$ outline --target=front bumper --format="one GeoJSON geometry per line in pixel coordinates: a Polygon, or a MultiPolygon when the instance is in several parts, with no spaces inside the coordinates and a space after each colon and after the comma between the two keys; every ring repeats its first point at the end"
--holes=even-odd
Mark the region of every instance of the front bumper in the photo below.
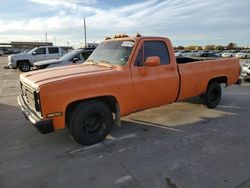
{"type": "Polygon", "coordinates": [[[17,66],[16,62],[12,61],[9,60],[8,63],[8,67],[11,68],[16,69],[17,67],[17,66]]]}
{"type": "Polygon", "coordinates": [[[23,95],[21,95],[17,97],[18,103],[26,119],[30,121],[42,134],[46,134],[54,131],[53,122],[53,120],[51,119],[43,119],[41,118],[32,111],[28,106],[24,100],[22,96],[23,95]]]}

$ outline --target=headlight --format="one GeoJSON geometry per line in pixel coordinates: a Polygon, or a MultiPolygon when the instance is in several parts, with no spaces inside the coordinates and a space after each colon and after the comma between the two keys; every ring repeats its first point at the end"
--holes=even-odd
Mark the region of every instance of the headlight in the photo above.
{"type": "Polygon", "coordinates": [[[37,112],[41,112],[40,96],[38,91],[34,91],[34,96],[35,108],[37,112]]]}

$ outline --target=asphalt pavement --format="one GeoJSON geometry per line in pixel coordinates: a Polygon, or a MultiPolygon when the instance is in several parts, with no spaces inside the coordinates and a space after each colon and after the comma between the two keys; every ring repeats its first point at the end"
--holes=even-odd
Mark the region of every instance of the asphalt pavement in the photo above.
{"type": "Polygon", "coordinates": [[[40,134],[24,117],[17,104],[16,98],[20,91],[18,78],[20,71],[2,68],[7,64],[7,57],[0,57],[0,154],[0,188],[56,187],[65,188],[71,187],[104,188],[116,187],[175,188],[250,188],[250,182],[250,100],[250,83],[243,82],[241,86],[234,86],[223,89],[223,95],[220,105],[215,109],[208,109],[199,103],[197,98],[160,107],[129,115],[123,119],[121,128],[114,127],[106,140],[98,144],[90,146],[82,146],[73,141],[65,130],[45,135],[40,134]]]}

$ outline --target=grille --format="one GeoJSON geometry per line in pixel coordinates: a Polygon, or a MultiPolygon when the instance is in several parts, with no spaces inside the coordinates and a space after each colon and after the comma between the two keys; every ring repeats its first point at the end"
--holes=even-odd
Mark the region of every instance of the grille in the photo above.
{"type": "Polygon", "coordinates": [[[22,92],[25,102],[33,109],[35,109],[35,105],[34,92],[32,89],[22,84],[21,83],[22,92]]]}

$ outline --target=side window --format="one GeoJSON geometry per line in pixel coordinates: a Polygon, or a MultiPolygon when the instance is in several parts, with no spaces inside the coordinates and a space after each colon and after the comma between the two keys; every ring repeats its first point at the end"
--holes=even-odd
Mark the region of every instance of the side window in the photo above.
{"type": "Polygon", "coordinates": [[[82,54],[83,60],[87,60],[87,58],[91,55],[92,51],[84,51],[86,52],[82,52],[82,54]]]}
{"type": "Polygon", "coordinates": [[[36,50],[36,54],[42,55],[40,54],[46,54],[46,49],[44,48],[39,48],[36,50]]]}
{"type": "Polygon", "coordinates": [[[164,42],[160,41],[145,41],[144,44],[144,61],[145,61],[147,57],[154,56],[159,56],[161,61],[161,63],[162,65],[170,63],[168,50],[167,47],[164,42]]]}
{"type": "Polygon", "coordinates": [[[135,66],[143,66],[143,58],[142,54],[143,56],[142,51],[143,47],[141,47],[141,48],[138,52],[138,54],[135,62],[135,66]]]}
{"type": "Polygon", "coordinates": [[[73,61],[74,58],[78,58],[78,60],[82,60],[81,59],[80,53],[76,55],[72,58],[73,61]]]}
{"type": "Polygon", "coordinates": [[[48,48],[49,54],[54,54],[59,53],[59,49],[54,47],[50,47],[52,48],[48,48]]]}

